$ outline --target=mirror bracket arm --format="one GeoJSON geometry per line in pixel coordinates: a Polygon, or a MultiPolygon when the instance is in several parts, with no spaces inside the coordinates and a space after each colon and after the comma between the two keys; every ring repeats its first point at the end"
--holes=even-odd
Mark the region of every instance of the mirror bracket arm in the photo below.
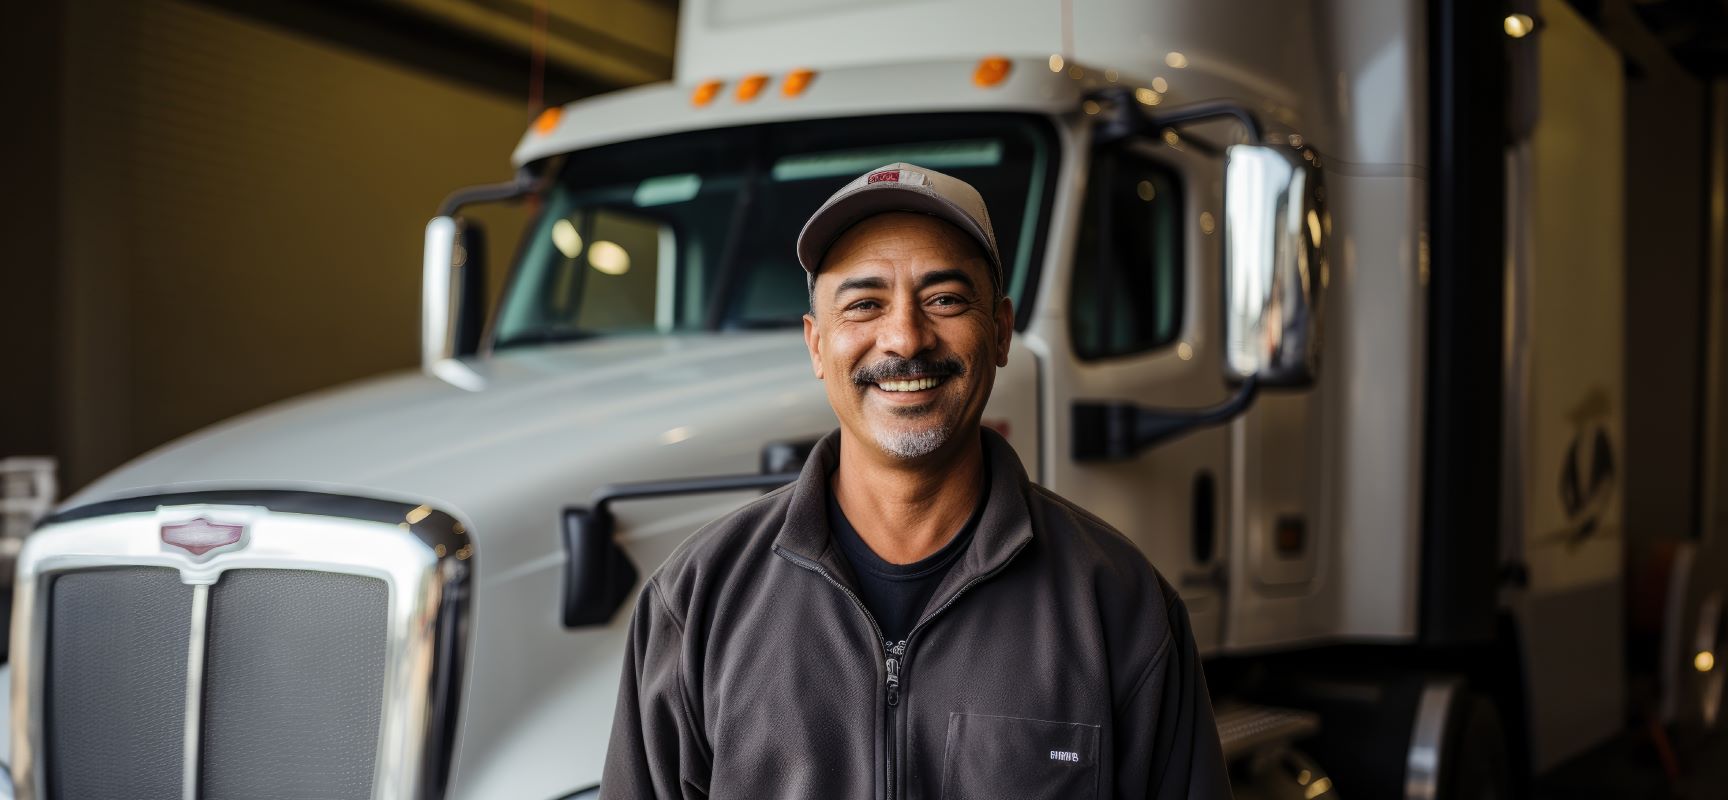
{"type": "Polygon", "coordinates": [[[510,201],[518,200],[534,192],[538,187],[539,181],[528,169],[520,169],[512,180],[498,183],[478,185],[459,189],[448,195],[441,203],[438,209],[437,216],[443,217],[452,216],[463,207],[471,204],[510,201]]]}
{"type": "Polygon", "coordinates": [[[562,625],[570,629],[606,625],[627,598],[640,573],[615,539],[616,519],[610,507],[616,502],[713,493],[776,489],[798,478],[796,473],[715,476],[604,485],[595,490],[587,507],[573,506],[563,509],[561,536],[565,552],[561,610],[562,625]]]}
{"type": "Polygon", "coordinates": [[[1087,99],[1097,102],[1106,110],[1094,131],[1094,144],[1100,146],[1113,144],[1133,136],[1154,135],[1165,128],[1221,119],[1235,119],[1246,131],[1249,141],[1259,143],[1264,135],[1265,127],[1253,111],[1241,103],[1226,99],[1199,101],[1156,112],[1143,112],[1130,87],[1112,86],[1090,94],[1087,99]]]}
{"type": "Polygon", "coordinates": [[[1201,428],[1222,424],[1236,418],[1250,407],[1258,392],[1259,382],[1255,376],[1250,376],[1243,379],[1235,395],[1218,405],[1202,409],[1182,410],[1144,408],[1132,403],[1108,402],[1077,402],[1072,408],[1072,427],[1073,456],[1076,461],[1087,462],[1124,461],[1135,457],[1143,450],[1201,428]]]}

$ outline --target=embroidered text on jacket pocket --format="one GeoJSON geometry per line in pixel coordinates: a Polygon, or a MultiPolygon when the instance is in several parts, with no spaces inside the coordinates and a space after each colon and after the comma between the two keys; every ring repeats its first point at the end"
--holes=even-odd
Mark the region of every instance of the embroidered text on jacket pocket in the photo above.
{"type": "Polygon", "coordinates": [[[950,714],[942,779],[942,800],[1001,800],[1008,798],[1038,799],[1097,798],[1099,726],[957,712],[950,714]]]}

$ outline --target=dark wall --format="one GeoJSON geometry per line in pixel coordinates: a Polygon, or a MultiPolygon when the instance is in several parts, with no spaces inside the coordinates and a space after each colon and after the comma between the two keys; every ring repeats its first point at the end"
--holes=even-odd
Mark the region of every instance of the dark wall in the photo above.
{"type": "MultiPolygon", "coordinates": [[[[262,405],[385,371],[414,368],[417,357],[420,250],[425,222],[451,189],[510,178],[509,156],[537,108],[529,108],[529,59],[524,52],[445,29],[382,4],[242,2],[238,0],[64,0],[8,7],[0,35],[6,197],[0,201],[0,234],[7,247],[0,289],[0,455],[50,455],[59,459],[63,495],[152,447],[262,405]]],[[[489,226],[495,290],[527,213],[521,208],[490,207],[472,214],[489,226]]],[[[549,64],[543,84],[545,103],[560,103],[606,87],[549,64]]]]}
{"type": "Polygon", "coordinates": [[[1626,391],[1624,464],[1627,542],[1633,567],[1660,540],[1695,536],[1698,532],[1703,350],[1705,335],[1707,184],[1708,168],[1706,83],[1680,65],[1624,5],[1606,5],[1600,26],[1626,56],[1626,391]]]}
{"type": "Polygon", "coordinates": [[[59,3],[27,3],[8,8],[0,28],[0,136],[0,175],[5,175],[6,198],[0,206],[0,241],[5,245],[0,260],[0,458],[11,455],[47,455],[55,452],[59,415],[56,399],[56,333],[61,321],[57,311],[59,243],[56,235],[60,195],[57,177],[60,74],[61,9],[59,3]]]}

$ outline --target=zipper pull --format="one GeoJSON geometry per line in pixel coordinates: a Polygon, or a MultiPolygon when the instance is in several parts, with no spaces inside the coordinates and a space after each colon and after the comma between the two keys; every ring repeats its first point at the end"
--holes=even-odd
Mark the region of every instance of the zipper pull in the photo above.
{"type": "Polygon", "coordinates": [[[887,704],[891,707],[897,706],[899,698],[899,663],[897,658],[891,657],[886,659],[887,675],[887,704]]]}

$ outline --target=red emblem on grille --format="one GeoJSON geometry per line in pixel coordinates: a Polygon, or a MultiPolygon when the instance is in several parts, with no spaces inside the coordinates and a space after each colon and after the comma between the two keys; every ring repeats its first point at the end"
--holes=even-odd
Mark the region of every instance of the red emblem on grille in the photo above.
{"type": "Polygon", "coordinates": [[[243,536],[245,525],[218,523],[200,515],[190,521],[161,525],[160,536],[163,543],[186,551],[195,556],[201,556],[215,549],[239,543],[243,536]]]}
{"type": "Polygon", "coordinates": [[[892,170],[885,170],[870,174],[867,179],[867,184],[871,184],[879,182],[899,182],[900,178],[900,170],[896,169],[892,170]]]}

